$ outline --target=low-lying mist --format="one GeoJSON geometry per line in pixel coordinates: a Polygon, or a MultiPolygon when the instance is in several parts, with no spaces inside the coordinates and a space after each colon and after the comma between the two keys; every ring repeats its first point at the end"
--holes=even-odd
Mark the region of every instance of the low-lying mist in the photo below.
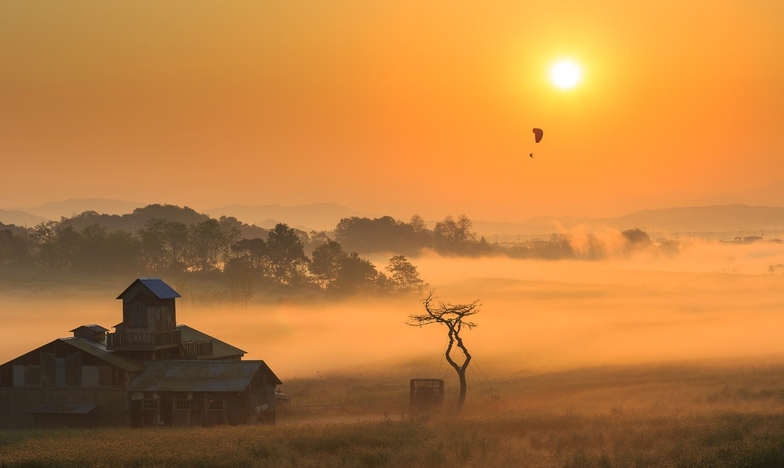
{"type": "MultiPolygon", "coordinates": [[[[680,253],[669,256],[647,251],[595,261],[575,260],[546,261],[503,258],[445,258],[433,255],[411,259],[438,299],[454,303],[481,301],[481,312],[474,317],[479,326],[462,334],[474,358],[473,365],[487,377],[589,366],[738,357],[784,353],[780,330],[784,329],[784,276],[770,265],[784,264],[784,245],[776,243],[724,244],[696,241],[681,242],[680,253]]],[[[420,297],[359,297],[341,301],[297,300],[273,301],[257,296],[246,305],[208,305],[183,298],[178,300],[177,320],[247,351],[246,359],[264,359],[282,379],[340,373],[394,373],[409,377],[441,377],[452,372],[442,358],[446,342],[445,329],[435,324],[421,328],[406,325],[407,315],[422,312],[420,297]]],[[[109,329],[122,320],[119,290],[96,294],[57,296],[6,295],[2,300],[3,341],[0,345],[0,361],[5,362],[59,337],[70,336],[69,330],[83,324],[97,323],[109,329]]],[[[384,265],[383,256],[373,262],[384,265]]]]}

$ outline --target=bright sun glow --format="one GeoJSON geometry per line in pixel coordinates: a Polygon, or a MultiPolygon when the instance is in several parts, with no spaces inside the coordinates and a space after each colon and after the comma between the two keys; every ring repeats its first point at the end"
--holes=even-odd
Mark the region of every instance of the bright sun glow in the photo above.
{"type": "Polygon", "coordinates": [[[553,84],[559,88],[564,89],[570,89],[578,85],[582,76],[580,67],[574,62],[567,60],[556,62],[550,69],[550,78],[553,84]]]}

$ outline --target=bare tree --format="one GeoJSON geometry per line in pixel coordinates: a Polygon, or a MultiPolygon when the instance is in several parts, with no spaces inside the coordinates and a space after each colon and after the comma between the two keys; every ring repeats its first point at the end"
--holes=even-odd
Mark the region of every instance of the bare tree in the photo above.
{"type": "Polygon", "coordinates": [[[465,400],[467,386],[466,371],[472,358],[464,344],[460,332],[464,326],[471,330],[478,325],[465,319],[479,312],[479,300],[466,304],[455,304],[439,302],[436,306],[432,291],[421,301],[427,313],[409,315],[408,325],[419,327],[434,323],[444,324],[448,330],[448,345],[445,352],[445,357],[447,361],[455,370],[458,375],[460,387],[456,409],[458,413],[462,410],[465,400]],[[452,359],[451,354],[454,344],[462,351],[464,359],[460,365],[452,359]]]}

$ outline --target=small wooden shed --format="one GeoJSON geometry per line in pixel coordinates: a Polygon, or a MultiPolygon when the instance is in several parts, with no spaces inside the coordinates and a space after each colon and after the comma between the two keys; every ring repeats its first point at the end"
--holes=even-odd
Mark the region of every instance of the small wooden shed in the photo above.
{"type": "Polygon", "coordinates": [[[411,417],[418,417],[425,416],[443,405],[444,397],[444,379],[422,378],[410,379],[410,408],[409,413],[411,417]]]}

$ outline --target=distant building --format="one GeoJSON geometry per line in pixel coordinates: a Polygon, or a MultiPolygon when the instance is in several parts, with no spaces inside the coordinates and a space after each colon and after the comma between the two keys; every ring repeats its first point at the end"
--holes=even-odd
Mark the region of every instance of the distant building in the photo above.
{"type": "Polygon", "coordinates": [[[123,301],[123,321],[116,325],[114,334],[98,324],[83,325],[71,330],[73,337],[60,338],[0,365],[0,430],[55,427],[143,426],[152,425],[176,426],[261,423],[275,423],[275,389],[282,383],[263,360],[243,361],[244,351],[176,321],[175,299],[181,296],[159,278],[139,278],[117,297],[123,301]]]}

